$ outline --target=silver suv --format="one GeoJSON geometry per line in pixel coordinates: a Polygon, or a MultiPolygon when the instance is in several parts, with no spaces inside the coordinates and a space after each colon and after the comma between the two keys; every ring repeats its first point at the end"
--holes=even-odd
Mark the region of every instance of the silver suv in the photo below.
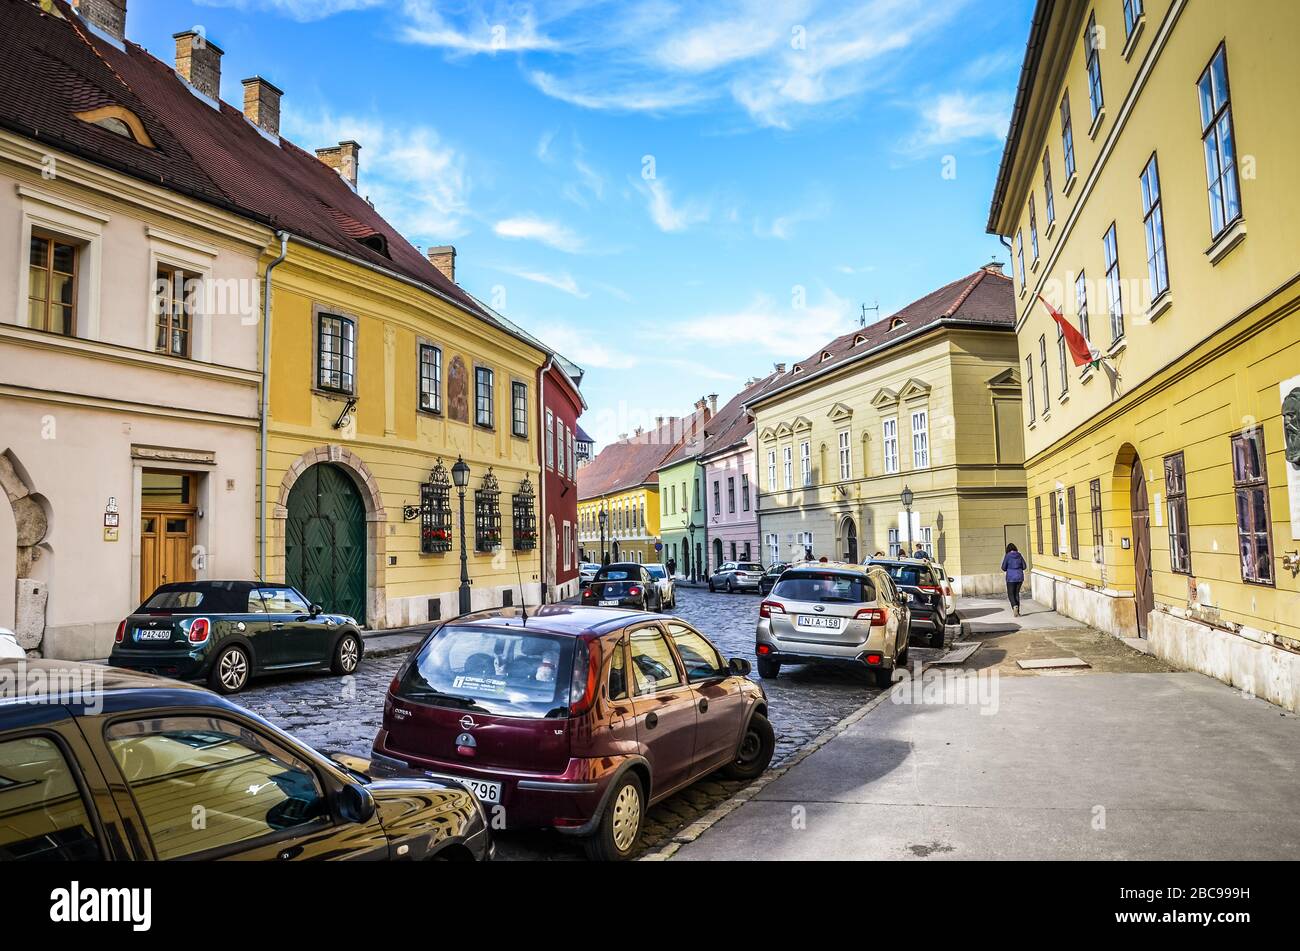
{"type": "Polygon", "coordinates": [[[819,660],[847,661],[862,664],[871,670],[878,686],[889,686],[894,668],[906,666],[910,623],[909,596],[898,590],[886,571],[876,567],[834,562],[798,565],[786,570],[760,607],[756,636],[756,651],[759,675],[766,680],[777,677],[782,664],[819,660]]]}
{"type": "Polygon", "coordinates": [[[708,589],[715,592],[718,588],[723,588],[729,593],[744,589],[758,591],[764,571],[763,566],[756,562],[740,562],[731,561],[723,563],[708,579],[708,589]]]}

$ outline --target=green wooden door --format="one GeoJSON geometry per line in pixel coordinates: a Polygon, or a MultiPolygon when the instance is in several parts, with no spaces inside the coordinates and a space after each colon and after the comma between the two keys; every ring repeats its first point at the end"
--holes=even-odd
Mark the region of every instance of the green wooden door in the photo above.
{"type": "Polygon", "coordinates": [[[347,614],[365,623],[366,561],[366,532],[365,507],[357,487],[345,473],[332,464],[320,463],[308,468],[294,485],[289,495],[286,531],[286,581],[300,590],[311,603],[320,604],[326,612],[347,614]]]}

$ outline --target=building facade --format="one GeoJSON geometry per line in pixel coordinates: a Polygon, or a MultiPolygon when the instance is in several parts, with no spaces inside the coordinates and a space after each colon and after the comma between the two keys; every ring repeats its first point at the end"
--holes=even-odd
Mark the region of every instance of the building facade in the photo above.
{"type": "Polygon", "coordinates": [[[1019,510],[1025,497],[1020,402],[1011,283],[995,263],[942,287],[887,318],[836,339],[774,379],[749,402],[757,433],[759,530],[764,564],[824,557],[860,562],[878,552],[893,554],[919,545],[943,564],[965,594],[1002,590],[1001,557],[1008,541],[1026,550],[1026,523],[1019,510]],[[904,488],[914,495],[910,520],[902,501],[904,488]]]}
{"type": "Polygon", "coordinates": [[[708,560],[708,531],[703,473],[700,456],[708,439],[708,433],[716,408],[716,396],[705,397],[696,402],[691,424],[676,447],[664,460],[659,471],[661,514],[661,533],[664,546],[662,561],[671,563],[675,574],[691,581],[702,581],[708,560]]]}
{"type": "Polygon", "coordinates": [[[706,490],[708,563],[709,571],[715,571],[726,561],[763,559],[758,529],[758,487],[755,462],[757,440],[749,403],[780,375],[774,373],[764,379],[749,379],[745,388],[723,407],[708,427],[708,437],[700,453],[701,475],[706,490]]]}
{"type": "Polygon", "coordinates": [[[1018,358],[1025,374],[1026,463],[1034,539],[1033,595],[1060,611],[1120,636],[1147,638],[1151,651],[1177,665],[1218,677],[1293,710],[1300,707],[1300,625],[1295,610],[1300,582],[1300,278],[1296,263],[1300,194],[1293,175],[1265,172],[1293,166],[1300,133],[1293,106],[1300,80],[1278,38],[1300,34],[1300,8],[1283,0],[1262,0],[1243,17],[1233,5],[1149,0],[1141,3],[1039,3],[988,229],[1011,239],[1016,250],[1018,358]],[[1079,369],[1063,353],[1056,324],[1035,298],[1041,293],[1104,359],[1079,369]]]}
{"type": "Polygon", "coordinates": [[[578,562],[577,421],[585,406],[580,390],[581,370],[558,355],[548,362],[539,375],[539,404],[541,409],[539,459],[542,475],[542,572],[545,585],[545,601],[559,601],[578,594],[578,562]]]}
{"type": "Polygon", "coordinates": [[[258,262],[272,229],[229,210],[219,189],[187,155],[140,95],[114,75],[102,52],[112,48],[72,14],[48,15],[32,4],[4,0],[0,16],[0,259],[0,477],[7,499],[0,507],[0,626],[12,627],[27,650],[63,660],[107,657],[119,622],[165,581],[248,576],[256,561],[250,518],[255,506],[258,415],[258,262]]]}

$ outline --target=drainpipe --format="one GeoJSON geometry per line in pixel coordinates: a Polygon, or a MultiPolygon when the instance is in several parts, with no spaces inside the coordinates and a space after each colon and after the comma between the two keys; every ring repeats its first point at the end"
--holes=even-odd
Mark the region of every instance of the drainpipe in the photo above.
{"type": "Polygon", "coordinates": [[[264,288],[262,313],[263,327],[262,350],[261,399],[259,426],[259,552],[258,575],[259,582],[265,583],[266,569],[266,518],[267,470],[271,333],[272,271],[286,259],[289,236],[287,232],[281,231],[276,234],[280,241],[280,252],[277,258],[268,264],[264,274],[264,288]]]}
{"type": "MultiPolygon", "coordinates": [[[[555,363],[555,357],[553,353],[540,371],[538,381],[539,413],[537,426],[539,453],[539,490],[540,504],[539,533],[542,537],[542,542],[538,547],[540,555],[539,561],[541,572],[539,585],[543,592],[542,603],[547,603],[547,596],[554,594],[547,589],[547,552],[549,544],[545,457],[547,436],[545,430],[545,389],[546,375],[555,363]]],[[[524,597],[521,590],[521,600],[524,597]]]]}

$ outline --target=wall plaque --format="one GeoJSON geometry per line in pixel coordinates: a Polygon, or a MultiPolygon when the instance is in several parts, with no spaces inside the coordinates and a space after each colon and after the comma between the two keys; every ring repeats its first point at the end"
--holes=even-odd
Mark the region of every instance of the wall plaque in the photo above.
{"type": "Polygon", "coordinates": [[[454,421],[464,423],[468,423],[468,395],[469,381],[465,362],[459,354],[452,358],[449,366],[447,386],[448,418],[454,421]]]}

